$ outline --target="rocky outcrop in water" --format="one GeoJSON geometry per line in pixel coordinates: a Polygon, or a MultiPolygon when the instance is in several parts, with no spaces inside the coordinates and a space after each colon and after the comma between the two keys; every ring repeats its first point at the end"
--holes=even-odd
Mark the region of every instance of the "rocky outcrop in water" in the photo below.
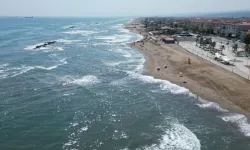
{"type": "Polygon", "coordinates": [[[34,50],[39,49],[43,47],[45,47],[49,45],[55,44],[57,42],[55,41],[49,41],[47,42],[43,43],[45,44],[37,45],[34,49],[34,50]]]}

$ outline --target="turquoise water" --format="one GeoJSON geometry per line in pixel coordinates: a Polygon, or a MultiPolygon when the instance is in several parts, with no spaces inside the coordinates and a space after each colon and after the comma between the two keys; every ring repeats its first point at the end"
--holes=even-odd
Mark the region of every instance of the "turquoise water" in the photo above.
{"type": "Polygon", "coordinates": [[[195,99],[191,93],[186,89],[173,84],[167,81],[159,80],[143,74],[145,59],[143,55],[138,51],[129,47],[128,43],[141,39],[141,36],[131,33],[123,28],[123,24],[129,22],[131,18],[36,18],[32,19],[16,18],[0,18],[0,132],[0,150],[38,150],[42,149],[55,150],[189,150],[250,150],[250,127],[243,115],[229,112],[214,103],[195,99]],[[49,41],[56,41],[55,44],[33,50],[35,47],[49,41]]]}

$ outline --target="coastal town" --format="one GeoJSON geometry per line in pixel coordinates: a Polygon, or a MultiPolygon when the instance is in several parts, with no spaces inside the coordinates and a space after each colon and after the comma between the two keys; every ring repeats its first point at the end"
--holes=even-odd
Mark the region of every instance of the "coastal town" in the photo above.
{"type": "Polygon", "coordinates": [[[188,89],[199,99],[205,99],[217,103],[223,107],[235,112],[243,114],[250,120],[250,103],[249,99],[250,95],[249,89],[250,85],[249,63],[250,23],[249,19],[245,18],[227,19],[229,18],[215,19],[210,19],[186,18],[182,19],[178,18],[141,18],[131,21],[126,27],[129,31],[143,35],[142,39],[131,44],[131,46],[141,51],[141,53],[147,58],[146,67],[146,73],[158,79],[168,80],[172,83],[179,85],[188,89]]]}
{"type": "Polygon", "coordinates": [[[139,21],[144,27],[145,32],[147,37],[157,42],[162,42],[166,44],[171,44],[176,43],[188,51],[207,60],[232,72],[240,76],[249,80],[250,78],[250,68],[249,64],[250,48],[250,18],[146,18],[139,21]]]}

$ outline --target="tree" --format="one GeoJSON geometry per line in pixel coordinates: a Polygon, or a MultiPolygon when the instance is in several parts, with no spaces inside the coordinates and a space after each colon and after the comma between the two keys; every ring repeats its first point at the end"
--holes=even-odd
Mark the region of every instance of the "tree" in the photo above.
{"type": "Polygon", "coordinates": [[[205,34],[207,33],[207,28],[203,27],[201,30],[202,33],[205,34]]]}
{"type": "Polygon", "coordinates": [[[226,36],[230,39],[232,38],[232,33],[230,33],[226,36]]]}
{"type": "Polygon", "coordinates": [[[184,31],[188,31],[189,29],[189,27],[188,26],[184,26],[184,31]]]}
{"type": "Polygon", "coordinates": [[[233,52],[236,52],[238,48],[238,44],[235,44],[231,47],[233,48],[233,52]]]}
{"type": "Polygon", "coordinates": [[[210,44],[213,50],[215,48],[216,44],[216,42],[211,42],[210,44]]]}
{"type": "Polygon", "coordinates": [[[246,43],[245,48],[246,53],[248,53],[250,51],[250,47],[248,43],[247,45],[246,43]]]}
{"type": "Polygon", "coordinates": [[[250,44],[250,34],[247,34],[244,38],[244,43],[246,44],[250,44]]]}
{"type": "Polygon", "coordinates": [[[208,28],[206,32],[208,34],[214,34],[214,29],[212,28],[208,28]]]}
{"type": "Polygon", "coordinates": [[[196,46],[198,44],[200,40],[199,37],[196,37],[196,46]]]}
{"type": "Polygon", "coordinates": [[[198,26],[193,26],[192,29],[193,32],[196,33],[198,32],[199,28],[198,26]]]}
{"type": "Polygon", "coordinates": [[[201,37],[199,42],[200,44],[201,47],[204,43],[204,41],[203,37],[201,37]]]}
{"type": "Polygon", "coordinates": [[[220,49],[221,51],[221,55],[222,53],[222,52],[225,48],[225,46],[223,45],[221,45],[220,49]]]}

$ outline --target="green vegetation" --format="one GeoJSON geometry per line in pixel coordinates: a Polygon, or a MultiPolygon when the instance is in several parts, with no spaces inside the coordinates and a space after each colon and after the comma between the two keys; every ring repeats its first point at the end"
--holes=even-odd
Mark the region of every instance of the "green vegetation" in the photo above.
{"type": "Polygon", "coordinates": [[[238,44],[234,44],[232,47],[234,52],[236,52],[238,48],[238,44]]]}
{"type": "Polygon", "coordinates": [[[244,43],[246,44],[250,44],[250,34],[247,34],[244,38],[244,43]]]}
{"type": "Polygon", "coordinates": [[[216,46],[216,42],[211,42],[210,45],[213,50],[214,50],[215,46],[216,46]]]}
{"type": "Polygon", "coordinates": [[[250,52],[250,48],[249,44],[246,44],[245,46],[245,50],[248,54],[250,52]]]}
{"type": "Polygon", "coordinates": [[[225,50],[225,45],[221,45],[220,49],[221,51],[221,55],[222,53],[222,51],[225,50]]]}

